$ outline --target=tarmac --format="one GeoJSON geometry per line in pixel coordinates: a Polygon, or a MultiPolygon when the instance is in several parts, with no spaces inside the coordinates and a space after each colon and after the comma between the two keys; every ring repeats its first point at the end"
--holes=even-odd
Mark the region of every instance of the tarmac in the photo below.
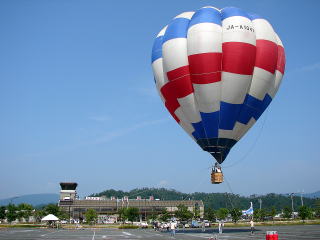
{"type": "Polygon", "coordinates": [[[69,239],[76,240],[126,240],[135,239],[139,240],[150,239],[159,240],[168,239],[187,240],[199,239],[197,240],[205,239],[234,240],[242,240],[246,239],[253,240],[261,240],[266,239],[265,237],[266,231],[278,231],[279,236],[279,240],[301,240],[305,239],[320,240],[320,225],[297,225],[295,226],[279,226],[257,227],[254,235],[251,235],[250,229],[245,227],[233,228],[225,228],[222,234],[218,234],[217,229],[210,228],[203,232],[199,229],[195,229],[177,230],[175,237],[171,237],[170,232],[159,232],[152,229],[118,229],[112,228],[94,229],[80,229],[76,230],[60,229],[41,229],[1,228],[0,231],[0,240],[42,240],[46,239],[59,240],[65,240],[69,239]]]}

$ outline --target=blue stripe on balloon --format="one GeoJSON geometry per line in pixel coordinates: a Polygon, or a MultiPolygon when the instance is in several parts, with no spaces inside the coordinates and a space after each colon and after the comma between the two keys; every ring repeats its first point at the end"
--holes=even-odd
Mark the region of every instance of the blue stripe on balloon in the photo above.
{"type": "Polygon", "coordinates": [[[217,112],[208,113],[204,113],[200,112],[200,113],[202,120],[202,124],[206,134],[206,138],[216,138],[218,137],[219,121],[219,111],[215,111],[217,112]]]}
{"type": "Polygon", "coordinates": [[[264,19],[262,17],[254,13],[249,13],[251,14],[247,14],[249,15],[251,20],[260,19],[264,19]]]}
{"type": "Polygon", "coordinates": [[[241,108],[242,104],[232,104],[225,102],[220,102],[220,116],[219,129],[228,130],[232,130],[236,121],[241,108]]]}
{"type": "Polygon", "coordinates": [[[196,24],[203,23],[213,23],[217,24],[221,26],[221,16],[219,11],[215,9],[211,8],[202,8],[197,11],[193,15],[189,25],[189,28],[194,25],[196,24]]]}
{"type": "Polygon", "coordinates": [[[272,99],[270,95],[266,94],[266,95],[262,101],[248,94],[247,94],[242,108],[238,118],[238,121],[244,124],[246,124],[251,120],[249,119],[254,118],[256,120],[260,119],[259,118],[269,105],[271,103],[272,99]]]}
{"type": "Polygon", "coordinates": [[[187,36],[187,31],[189,24],[190,20],[186,18],[175,18],[177,19],[173,19],[167,28],[164,36],[163,43],[164,43],[169,40],[176,38],[186,38],[187,36]]]}
{"type": "Polygon", "coordinates": [[[203,123],[201,121],[197,123],[192,123],[192,127],[193,126],[195,130],[192,134],[196,139],[197,139],[201,138],[199,139],[207,138],[206,135],[205,131],[203,127],[203,123]]]}
{"type": "Polygon", "coordinates": [[[258,114],[257,110],[249,106],[245,105],[243,105],[243,106],[237,120],[241,123],[244,124],[248,124],[251,118],[257,119],[258,118],[258,114]]]}
{"type": "Polygon", "coordinates": [[[158,59],[161,58],[162,58],[162,48],[163,40],[163,36],[160,36],[158,37],[154,40],[154,44],[153,44],[151,60],[153,62],[158,59]]]}
{"type": "MultiPolygon", "coordinates": [[[[273,99],[267,94],[262,101],[248,94],[247,94],[243,104],[232,104],[224,102],[220,102],[220,111],[209,113],[204,113],[200,112],[201,117],[202,121],[197,123],[192,124],[195,129],[194,135],[196,139],[203,138],[205,139],[216,138],[219,136],[219,129],[226,130],[233,130],[234,126],[237,121],[243,124],[248,124],[251,118],[258,120],[259,118],[269,105],[273,99]]],[[[220,142],[218,143],[223,145],[225,144],[220,142]]]]}
{"type": "Polygon", "coordinates": [[[235,16],[239,16],[246,17],[246,18],[251,19],[248,13],[244,11],[241,9],[234,7],[225,7],[227,8],[223,8],[221,11],[222,20],[226,19],[227,18],[235,16]]]}

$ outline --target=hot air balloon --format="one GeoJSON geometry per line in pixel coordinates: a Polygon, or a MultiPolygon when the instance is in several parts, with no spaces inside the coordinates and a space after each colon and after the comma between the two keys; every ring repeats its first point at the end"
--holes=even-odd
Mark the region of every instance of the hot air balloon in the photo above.
{"type": "Polygon", "coordinates": [[[208,152],[216,159],[217,163],[212,174],[212,183],[222,183],[223,177],[220,166],[227,156],[231,149],[255,123],[266,109],[277,92],[283,76],[285,67],[285,55],[284,48],[280,39],[269,22],[265,19],[255,14],[250,14],[239,8],[231,7],[220,9],[209,6],[200,9],[194,12],[185,12],[172,19],[170,23],[161,30],[154,41],[152,52],[152,67],[157,90],[167,109],[177,122],[203,150],[208,152]]]}

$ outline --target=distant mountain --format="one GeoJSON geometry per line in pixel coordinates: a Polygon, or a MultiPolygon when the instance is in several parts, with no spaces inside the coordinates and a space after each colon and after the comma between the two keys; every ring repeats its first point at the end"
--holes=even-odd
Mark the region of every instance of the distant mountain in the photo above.
{"type": "Polygon", "coordinates": [[[24,195],[10,198],[4,199],[0,199],[0,206],[7,205],[10,203],[12,203],[16,205],[22,203],[27,203],[33,205],[33,206],[44,205],[51,203],[57,203],[59,199],[59,195],[57,194],[53,194],[50,193],[46,194],[36,194],[24,195]]]}
{"type": "MultiPolygon", "coordinates": [[[[306,198],[314,199],[319,198],[320,198],[320,191],[316,191],[318,192],[308,193],[303,193],[303,197],[306,198]]],[[[294,193],[294,196],[301,197],[301,193],[294,193]]],[[[284,194],[281,195],[285,196],[290,196],[291,194],[292,193],[288,193],[284,194]]]]}
{"type": "Polygon", "coordinates": [[[320,198],[320,191],[316,191],[318,192],[310,193],[303,194],[304,197],[309,198],[320,198]]]}

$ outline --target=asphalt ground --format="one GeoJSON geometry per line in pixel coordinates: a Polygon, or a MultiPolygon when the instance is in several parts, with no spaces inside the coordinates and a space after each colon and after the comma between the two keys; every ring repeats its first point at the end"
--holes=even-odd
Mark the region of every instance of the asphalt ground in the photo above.
{"type": "Polygon", "coordinates": [[[254,235],[251,235],[249,228],[240,227],[238,228],[225,228],[222,234],[218,234],[216,229],[208,229],[204,232],[199,229],[188,229],[184,231],[178,230],[174,238],[170,236],[170,233],[166,232],[158,232],[151,229],[109,229],[111,228],[103,229],[81,229],[77,230],[59,229],[16,229],[14,228],[0,229],[0,240],[42,240],[46,239],[59,240],[112,240],[125,240],[136,239],[140,240],[149,239],[161,240],[166,239],[182,239],[180,240],[189,239],[191,240],[196,239],[209,239],[213,237],[218,237],[215,239],[226,240],[239,240],[244,239],[257,240],[261,240],[265,239],[266,231],[278,231],[279,236],[279,240],[298,240],[305,239],[320,240],[320,225],[298,225],[296,226],[287,226],[257,227],[254,235]]]}

